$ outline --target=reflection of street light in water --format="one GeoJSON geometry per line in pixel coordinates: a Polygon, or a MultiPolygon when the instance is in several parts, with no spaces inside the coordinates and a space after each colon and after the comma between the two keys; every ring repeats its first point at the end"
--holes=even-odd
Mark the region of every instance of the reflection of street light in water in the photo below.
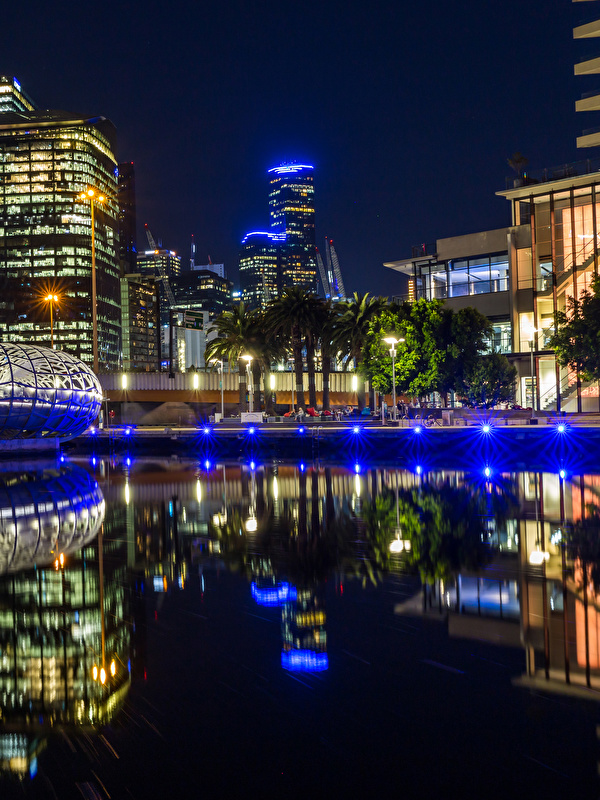
{"type": "Polygon", "coordinates": [[[390,346],[390,352],[392,363],[392,385],[393,419],[395,422],[397,418],[396,395],[395,363],[396,351],[396,343],[405,342],[403,338],[398,339],[392,336],[388,336],[382,340],[390,346]]]}
{"type": "Polygon", "coordinates": [[[246,532],[253,533],[257,531],[256,506],[256,481],[254,469],[255,468],[251,467],[250,501],[249,510],[249,516],[245,523],[246,532]]]}
{"type": "Polygon", "coordinates": [[[410,551],[411,547],[411,543],[410,539],[403,540],[399,516],[399,478],[397,470],[395,476],[396,513],[396,521],[395,538],[390,544],[389,548],[391,553],[399,553],[403,551],[410,551]]]}

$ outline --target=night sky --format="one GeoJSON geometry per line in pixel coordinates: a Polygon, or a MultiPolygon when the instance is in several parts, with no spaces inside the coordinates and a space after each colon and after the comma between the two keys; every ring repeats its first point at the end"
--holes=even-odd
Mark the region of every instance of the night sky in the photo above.
{"type": "Polygon", "coordinates": [[[235,0],[88,3],[32,0],[3,8],[0,74],[15,75],[39,106],[108,116],[118,128],[119,160],[134,160],[137,174],[138,246],[144,249],[143,224],[147,221],[155,237],[188,259],[190,235],[194,232],[198,249],[196,263],[225,262],[229,277],[237,282],[238,245],[245,232],[268,227],[266,170],[283,159],[315,164],[317,244],[327,235],[334,239],[348,293],[356,290],[387,295],[400,290],[400,278],[384,268],[382,262],[409,256],[412,246],[442,237],[509,225],[509,203],[495,196],[511,172],[506,159],[517,150],[528,156],[530,171],[594,156],[596,151],[576,151],[575,137],[600,122],[575,113],[574,104],[582,92],[595,88],[592,78],[574,78],[573,62],[595,49],[593,44],[572,41],[572,26],[593,18],[593,9],[564,0],[506,0],[489,3],[420,2],[305,0],[301,3],[235,0]]]}

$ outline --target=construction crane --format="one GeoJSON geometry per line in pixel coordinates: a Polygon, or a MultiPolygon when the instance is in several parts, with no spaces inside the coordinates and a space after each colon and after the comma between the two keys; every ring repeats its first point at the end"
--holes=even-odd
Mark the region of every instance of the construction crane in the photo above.
{"type": "MultiPolygon", "coordinates": [[[[168,303],[171,309],[175,308],[176,304],[174,296],[170,285],[168,276],[161,258],[155,258],[155,265],[163,284],[168,303]]],[[[159,254],[159,248],[158,248],[147,223],[145,225],[145,230],[149,245],[157,257],[159,254]]]]}
{"type": "Polygon", "coordinates": [[[337,254],[333,244],[333,240],[329,240],[329,244],[331,260],[333,264],[333,268],[336,288],[336,294],[339,299],[343,300],[346,296],[339,262],[337,254]]]}
{"type": "Polygon", "coordinates": [[[325,242],[325,264],[320,253],[317,248],[316,256],[321,280],[326,298],[330,298],[334,300],[342,300],[346,298],[339,260],[333,244],[333,240],[326,237],[325,242]]]}
{"type": "Polygon", "coordinates": [[[322,257],[317,247],[316,250],[316,258],[322,285],[325,297],[328,300],[331,296],[331,289],[327,275],[325,269],[322,257]]]}

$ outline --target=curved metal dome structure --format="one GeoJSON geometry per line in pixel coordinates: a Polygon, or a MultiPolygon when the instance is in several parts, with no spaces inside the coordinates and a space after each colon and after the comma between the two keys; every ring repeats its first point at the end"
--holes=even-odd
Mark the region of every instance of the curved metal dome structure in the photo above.
{"type": "Polygon", "coordinates": [[[29,345],[0,343],[0,438],[7,439],[35,437],[55,437],[70,439],[83,432],[97,417],[101,406],[102,396],[101,385],[93,372],[84,362],[65,352],[29,345]]]}
{"type": "Polygon", "coordinates": [[[104,518],[105,508],[104,497],[95,479],[80,467],[63,466],[40,473],[0,473],[0,575],[30,568],[34,566],[43,567],[53,563],[59,552],[67,555],[81,548],[97,536],[104,518]]]}

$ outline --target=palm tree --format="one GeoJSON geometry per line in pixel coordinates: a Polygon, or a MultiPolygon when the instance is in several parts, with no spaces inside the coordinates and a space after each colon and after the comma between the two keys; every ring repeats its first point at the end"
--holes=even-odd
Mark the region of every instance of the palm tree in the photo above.
{"type": "MultiPolygon", "coordinates": [[[[338,318],[336,322],[333,343],[346,359],[343,367],[347,369],[349,364],[354,364],[356,368],[360,369],[366,337],[371,321],[385,307],[385,300],[381,298],[370,297],[368,292],[361,296],[355,292],[352,299],[339,304],[338,309],[338,318]]],[[[359,410],[365,406],[365,390],[363,381],[362,389],[358,395],[359,410]]]]}
{"type": "Polygon", "coordinates": [[[248,351],[255,331],[256,321],[256,313],[248,309],[243,301],[238,306],[228,311],[223,312],[214,322],[219,338],[213,340],[206,346],[205,361],[217,358],[230,362],[238,362],[239,380],[239,399],[240,409],[243,409],[246,401],[246,364],[240,357],[248,351]]]}
{"type": "Polygon", "coordinates": [[[331,363],[337,352],[337,348],[334,342],[336,327],[339,317],[339,306],[334,306],[329,299],[323,305],[321,317],[319,321],[321,352],[323,383],[323,410],[329,410],[330,405],[329,390],[329,382],[331,367],[331,363]]]}
{"type": "Polygon", "coordinates": [[[314,350],[317,337],[317,309],[322,302],[316,295],[307,292],[303,289],[294,287],[285,289],[283,293],[268,306],[265,312],[265,322],[266,330],[272,335],[278,335],[285,339],[290,340],[295,372],[295,383],[297,402],[300,407],[304,407],[305,403],[303,385],[303,372],[302,349],[304,342],[307,348],[307,366],[309,374],[309,386],[312,378],[312,393],[310,398],[313,405],[316,401],[314,394],[314,350]]]}

